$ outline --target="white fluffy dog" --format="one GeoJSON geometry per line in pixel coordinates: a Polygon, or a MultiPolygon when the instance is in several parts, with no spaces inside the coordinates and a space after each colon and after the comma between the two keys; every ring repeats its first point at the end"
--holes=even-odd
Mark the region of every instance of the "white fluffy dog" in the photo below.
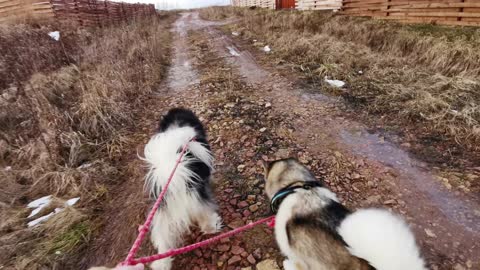
{"type": "MultiPolygon", "coordinates": [[[[151,138],[145,148],[145,160],[151,168],[146,177],[146,186],[156,200],[166,183],[185,144],[190,141],[187,151],[177,169],[152,224],[151,233],[152,244],[157,248],[159,253],[178,247],[182,242],[183,236],[189,232],[190,226],[197,224],[204,234],[217,233],[221,227],[222,220],[217,213],[217,207],[211,191],[211,175],[214,161],[207,140],[205,131],[201,123],[194,113],[185,109],[178,108],[170,110],[160,122],[158,133],[151,138]],[[192,137],[196,140],[191,141],[192,137]]],[[[173,258],[168,258],[152,263],[151,267],[155,270],[167,270],[171,268],[173,258]]]]}

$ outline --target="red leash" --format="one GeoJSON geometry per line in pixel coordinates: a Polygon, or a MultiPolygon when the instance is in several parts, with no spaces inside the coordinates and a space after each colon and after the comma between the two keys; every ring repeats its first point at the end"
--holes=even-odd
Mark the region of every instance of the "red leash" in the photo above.
{"type": "Polygon", "coordinates": [[[168,179],[168,180],[157,199],[150,212],[149,213],[145,222],[141,228],[137,237],[124,262],[120,263],[123,265],[135,265],[141,263],[145,264],[148,263],[165,258],[185,253],[201,247],[206,246],[225,238],[235,235],[263,223],[268,223],[269,227],[274,227],[274,216],[269,217],[249,224],[200,242],[180,248],[167,251],[167,252],[150,256],[134,259],[135,256],[150,227],[155,214],[158,209],[178,167],[188,147],[188,144],[196,138],[193,138],[185,144],[168,179]]]}
{"type": "Polygon", "coordinates": [[[154,255],[131,260],[129,265],[135,265],[141,263],[146,264],[158,260],[186,253],[191,251],[211,244],[217,242],[223,238],[227,238],[240,233],[261,224],[266,223],[270,226],[274,221],[274,215],[269,217],[265,218],[249,224],[216,236],[206,240],[196,243],[180,248],[167,251],[167,252],[154,255]]]}

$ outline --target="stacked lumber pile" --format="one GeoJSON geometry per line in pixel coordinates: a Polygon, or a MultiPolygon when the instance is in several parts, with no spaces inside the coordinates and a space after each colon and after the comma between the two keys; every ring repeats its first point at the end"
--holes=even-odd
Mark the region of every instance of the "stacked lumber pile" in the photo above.
{"type": "Polygon", "coordinates": [[[337,11],[335,10],[340,10],[342,6],[342,0],[297,0],[296,3],[296,9],[301,10],[332,10],[337,11]]]}
{"type": "Polygon", "coordinates": [[[463,25],[480,26],[480,0],[415,0],[417,1],[407,0],[343,0],[343,5],[341,14],[357,16],[365,16],[384,19],[398,20],[402,22],[413,23],[432,23],[452,25],[463,25]]]}
{"type": "Polygon", "coordinates": [[[233,0],[232,3],[233,6],[246,7],[254,7],[252,6],[264,8],[275,9],[275,0],[233,0]]]}
{"type": "Polygon", "coordinates": [[[29,19],[40,21],[48,19],[63,22],[77,23],[81,26],[102,26],[125,21],[138,17],[156,15],[156,11],[153,4],[131,4],[107,1],[87,0],[51,0],[47,1],[43,0],[0,0],[0,22],[21,22],[29,19]]]}

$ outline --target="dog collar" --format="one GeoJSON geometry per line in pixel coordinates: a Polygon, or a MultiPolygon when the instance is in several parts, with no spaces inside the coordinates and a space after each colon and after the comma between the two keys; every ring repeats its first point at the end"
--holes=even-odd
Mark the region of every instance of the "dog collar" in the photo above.
{"type": "Polygon", "coordinates": [[[312,188],[316,187],[320,187],[324,186],[319,182],[313,181],[309,181],[307,182],[303,182],[303,184],[301,185],[297,185],[301,182],[295,182],[283,188],[274,195],[271,200],[270,205],[271,211],[275,214],[277,213],[280,205],[287,196],[295,192],[295,190],[300,189],[310,190],[312,188]]]}

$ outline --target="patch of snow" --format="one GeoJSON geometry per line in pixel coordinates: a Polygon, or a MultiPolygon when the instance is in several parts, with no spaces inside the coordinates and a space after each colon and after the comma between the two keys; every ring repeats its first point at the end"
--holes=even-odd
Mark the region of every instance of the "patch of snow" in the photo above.
{"type": "Polygon", "coordinates": [[[341,88],[345,85],[345,82],[338,80],[330,80],[326,78],[328,77],[325,77],[325,82],[326,82],[332,86],[336,87],[341,88]]]}
{"type": "Polygon", "coordinates": [[[43,216],[27,223],[28,228],[29,227],[32,227],[38,225],[38,224],[47,220],[51,218],[55,213],[56,212],[51,212],[51,213],[45,216],[43,216]]]}
{"type": "Polygon", "coordinates": [[[78,202],[80,198],[81,197],[76,197],[78,198],[73,198],[66,201],[66,205],[71,206],[72,206],[78,202]]]}
{"type": "Polygon", "coordinates": [[[359,70],[361,71],[358,71],[358,74],[363,74],[363,71],[359,70]]]}
{"type": "Polygon", "coordinates": [[[238,36],[241,34],[237,32],[232,32],[232,35],[234,36],[238,36]]]}
{"type": "Polygon", "coordinates": [[[3,169],[6,171],[11,171],[12,169],[12,167],[10,166],[8,166],[3,169]]]}
{"type": "Polygon", "coordinates": [[[229,46],[227,47],[229,51],[229,53],[233,56],[240,56],[240,54],[236,51],[234,47],[229,46]]]}
{"type": "Polygon", "coordinates": [[[59,41],[60,37],[60,32],[58,31],[52,31],[54,32],[49,32],[48,35],[53,39],[57,41],[59,41]]]}
{"type": "Polygon", "coordinates": [[[256,38],[255,40],[254,38],[253,42],[257,42],[256,38]]]}
{"type": "Polygon", "coordinates": [[[87,163],[83,164],[78,167],[79,169],[83,169],[91,167],[93,164],[91,163],[87,163]]]}
{"type": "MultiPolygon", "coordinates": [[[[43,208],[49,205],[51,201],[52,195],[48,195],[38,199],[32,202],[27,205],[28,208],[35,208],[28,217],[29,218],[34,216],[40,212],[43,208]]],[[[49,214],[38,218],[27,223],[27,227],[32,227],[37,225],[51,218],[52,216],[65,210],[65,208],[55,208],[53,212],[49,213],[49,214]]],[[[65,207],[69,206],[73,206],[75,204],[79,201],[80,197],[76,197],[78,198],[73,198],[66,201],[65,203],[65,207]]]]}
{"type": "Polygon", "coordinates": [[[47,195],[49,196],[45,196],[31,202],[26,206],[29,208],[36,208],[46,204],[49,204],[51,201],[52,195],[47,195]]]}
{"type": "Polygon", "coordinates": [[[31,202],[27,205],[27,208],[34,208],[30,214],[27,218],[33,217],[34,216],[40,212],[43,208],[49,205],[51,201],[52,195],[47,195],[49,196],[45,196],[31,202]]]}
{"type": "Polygon", "coordinates": [[[42,206],[34,209],[27,218],[33,217],[34,216],[40,212],[46,205],[44,206],[42,206]]]}
{"type": "Polygon", "coordinates": [[[265,47],[264,46],[262,50],[264,50],[262,51],[269,53],[267,52],[271,52],[271,48],[267,45],[265,47]]]}

